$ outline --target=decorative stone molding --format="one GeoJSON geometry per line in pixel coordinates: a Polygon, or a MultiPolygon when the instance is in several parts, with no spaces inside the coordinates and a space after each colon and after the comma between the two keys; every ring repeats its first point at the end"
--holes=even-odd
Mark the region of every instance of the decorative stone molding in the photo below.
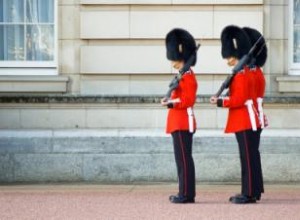
{"type": "MultiPolygon", "coordinates": [[[[21,104],[30,103],[62,103],[60,104],[67,103],[93,103],[102,104],[100,103],[107,104],[137,104],[142,103],[147,104],[156,103],[160,103],[160,100],[163,95],[159,96],[100,96],[102,95],[95,96],[75,95],[67,94],[65,95],[0,95],[0,103],[23,103],[21,104]]],[[[300,104],[300,96],[291,96],[287,97],[275,96],[269,96],[264,98],[264,102],[268,104],[300,104]]],[[[197,96],[197,103],[209,103],[210,96],[197,96]]]]}
{"type": "Polygon", "coordinates": [[[263,4],[263,0],[113,0],[115,1],[109,0],[81,0],[79,4],[88,5],[98,5],[96,4],[103,5],[136,5],[149,5],[153,4],[166,5],[186,5],[184,4],[193,5],[207,5],[215,4],[219,5],[228,4],[230,5],[235,4],[243,4],[247,5],[256,4],[263,4]]]}
{"type": "Polygon", "coordinates": [[[288,93],[300,92],[300,77],[298,76],[288,76],[284,77],[277,77],[276,80],[278,83],[278,90],[279,92],[288,93]]]}
{"type": "Polygon", "coordinates": [[[18,93],[22,92],[26,93],[47,92],[59,93],[63,93],[67,92],[67,89],[68,77],[62,76],[0,76],[0,93],[18,93]]]}

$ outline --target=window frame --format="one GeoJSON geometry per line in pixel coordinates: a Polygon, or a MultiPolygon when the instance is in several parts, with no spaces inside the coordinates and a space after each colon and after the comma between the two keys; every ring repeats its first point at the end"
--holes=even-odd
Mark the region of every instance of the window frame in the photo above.
{"type": "Polygon", "coordinates": [[[300,62],[296,63],[294,61],[294,0],[289,0],[289,39],[288,47],[289,71],[289,75],[300,75],[300,62]]]}
{"type": "MultiPolygon", "coordinates": [[[[57,75],[58,73],[57,69],[58,67],[58,1],[54,0],[54,37],[54,60],[52,61],[0,61],[0,75],[57,75]]],[[[23,22],[25,23],[21,23],[22,25],[27,23],[23,22]]],[[[26,10],[26,8],[24,5],[25,9],[23,10],[26,10]]]]}

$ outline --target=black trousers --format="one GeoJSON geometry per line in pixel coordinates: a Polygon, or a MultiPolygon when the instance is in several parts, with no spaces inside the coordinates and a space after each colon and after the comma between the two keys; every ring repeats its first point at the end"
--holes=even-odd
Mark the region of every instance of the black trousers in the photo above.
{"type": "Polygon", "coordinates": [[[194,198],[195,196],[195,170],[194,163],[192,155],[192,150],[193,134],[188,131],[176,131],[172,133],[174,151],[176,164],[177,168],[177,172],[179,185],[179,195],[181,196],[185,196],[189,198],[194,198]]]}
{"type": "Polygon", "coordinates": [[[247,130],[235,133],[237,141],[239,146],[239,150],[241,166],[241,180],[242,188],[241,192],[243,195],[252,196],[258,197],[264,192],[263,179],[261,164],[261,159],[259,149],[260,141],[261,129],[258,129],[258,131],[247,130]]]}

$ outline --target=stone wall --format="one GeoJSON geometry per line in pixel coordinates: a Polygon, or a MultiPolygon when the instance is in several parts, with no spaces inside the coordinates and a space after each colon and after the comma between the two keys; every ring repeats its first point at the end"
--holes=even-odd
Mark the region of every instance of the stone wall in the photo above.
{"type": "Polygon", "coordinates": [[[199,83],[198,95],[208,95],[214,93],[222,81],[230,71],[220,56],[220,33],[224,26],[231,24],[254,27],[261,31],[267,39],[267,45],[269,49],[269,57],[264,69],[267,81],[267,95],[299,95],[299,77],[293,77],[289,75],[288,54],[288,31],[290,14],[288,10],[288,1],[282,0],[237,0],[200,0],[180,1],[164,0],[160,1],[152,0],[141,0],[133,1],[126,0],[110,1],[100,0],[96,1],[78,0],[58,0],[58,59],[59,63],[58,70],[59,76],[50,77],[41,75],[36,77],[26,76],[13,77],[9,76],[0,76],[1,93],[7,92],[32,93],[60,93],[90,95],[154,95],[163,94],[171,78],[172,69],[165,56],[164,38],[167,32],[174,27],[183,27],[190,31],[202,45],[198,53],[199,57],[195,70],[199,83]]]}
{"type": "Polygon", "coordinates": [[[163,94],[171,78],[172,69],[166,58],[164,39],[168,31],[175,27],[181,27],[189,30],[202,45],[199,52],[199,60],[195,69],[199,82],[199,95],[212,94],[217,88],[230,70],[221,58],[220,51],[220,33],[224,26],[231,24],[254,27],[264,32],[264,2],[260,0],[242,1],[207,0],[179,1],[150,1],[146,0],[132,1],[61,1],[59,6],[61,22],[60,35],[60,43],[61,47],[60,54],[60,72],[70,77],[69,88],[69,93],[79,93],[83,95],[154,95],[163,94]]]}
{"type": "Polygon", "coordinates": [[[0,76],[0,83],[0,182],[57,182],[61,181],[118,182],[151,181],[176,181],[175,170],[170,138],[163,134],[167,111],[159,105],[159,99],[166,93],[173,71],[165,56],[164,37],[172,27],[182,27],[188,29],[201,44],[197,66],[195,68],[199,85],[197,102],[195,110],[199,131],[195,137],[194,153],[197,170],[197,180],[211,182],[239,182],[239,167],[236,143],[233,136],[222,135],[222,130],[226,122],[227,111],[210,105],[208,101],[210,95],[215,93],[230,71],[221,58],[219,36],[223,27],[229,24],[254,27],[263,32],[266,38],[269,51],[269,58],[264,69],[267,82],[265,109],[270,121],[270,128],[265,130],[262,142],[262,155],[265,180],[269,182],[299,181],[299,133],[300,103],[299,99],[300,83],[299,77],[288,76],[288,1],[282,0],[115,0],[60,0],[58,9],[59,45],[59,76],[0,76]]]}
{"type": "MultiPolygon", "coordinates": [[[[160,96],[88,96],[62,95],[44,96],[40,95],[36,96],[28,96],[10,95],[0,97],[0,129],[70,129],[74,128],[91,129],[150,129],[163,129],[165,125],[167,110],[159,105],[160,96]]],[[[270,120],[270,129],[299,129],[300,125],[297,120],[300,116],[300,105],[299,97],[266,97],[264,110],[270,120]]],[[[224,128],[227,116],[227,109],[217,108],[209,103],[209,96],[199,96],[194,109],[197,121],[198,127],[204,129],[217,129],[224,128]]]]}
{"type": "MultiPolygon", "coordinates": [[[[70,130],[32,130],[22,131],[16,130],[0,131],[0,183],[15,183],[74,182],[121,183],[146,182],[176,182],[176,172],[171,137],[164,134],[163,130],[144,129],[132,130],[113,129],[107,130],[94,130],[75,129],[70,130]]],[[[240,182],[240,172],[238,150],[234,135],[224,135],[221,130],[200,130],[194,135],[193,155],[195,162],[197,182],[240,182]]],[[[299,130],[274,130],[266,129],[263,133],[261,143],[262,164],[265,182],[272,183],[300,182],[300,163],[298,159],[300,155],[299,141],[300,143],[299,130]]]]}

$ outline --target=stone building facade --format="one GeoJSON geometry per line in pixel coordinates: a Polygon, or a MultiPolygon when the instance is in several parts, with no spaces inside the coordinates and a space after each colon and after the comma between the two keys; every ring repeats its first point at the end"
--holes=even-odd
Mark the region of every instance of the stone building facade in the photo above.
{"type": "MultiPolygon", "coordinates": [[[[296,71],[292,74],[291,57],[295,46],[288,47],[292,37],[293,25],[288,23],[294,14],[289,12],[291,5],[298,1],[228,0],[192,0],[188,1],[172,0],[162,0],[158,1],[142,0],[131,1],[127,0],[110,1],[102,0],[90,1],[86,0],[62,1],[55,2],[57,11],[55,22],[57,33],[54,37],[55,41],[57,58],[52,66],[47,68],[22,68],[22,64],[18,69],[7,66],[5,61],[1,65],[0,88],[1,94],[15,95],[22,94],[38,95],[91,96],[147,96],[162,97],[167,89],[168,84],[172,76],[172,68],[166,59],[164,41],[166,33],[174,27],[182,27],[190,31],[201,45],[198,62],[195,70],[199,84],[198,96],[204,97],[215,93],[230,70],[222,59],[220,53],[220,33],[224,26],[231,24],[253,27],[264,33],[269,51],[269,57],[264,69],[267,85],[266,96],[277,98],[276,102],[285,105],[285,101],[279,98],[289,96],[298,96],[299,88],[299,78],[296,71]]],[[[6,106],[1,111],[1,128],[67,128],[119,127],[119,120],[115,126],[109,118],[105,117],[108,121],[99,126],[100,115],[113,114],[115,109],[104,108],[102,114],[89,107],[82,109],[67,102],[58,108],[54,107],[44,111],[44,107],[33,106],[24,108],[20,104],[17,108],[6,106]],[[36,120],[31,120],[30,115],[34,115],[36,120]]],[[[165,116],[160,109],[153,111],[147,106],[143,113],[134,113],[136,117],[142,117],[150,110],[153,117],[149,118],[149,122],[142,124],[137,118],[136,125],[125,121],[122,127],[163,127],[165,123],[161,119],[165,116]]],[[[207,116],[199,121],[199,126],[205,128],[216,128],[224,124],[222,117],[218,118],[218,111],[211,107],[205,105],[198,114],[207,116]]],[[[291,118],[287,124],[278,117],[282,113],[281,109],[270,109],[270,116],[276,128],[288,127],[298,127],[291,118]]],[[[115,114],[120,116],[127,115],[127,107],[122,111],[118,110],[115,114]]],[[[289,106],[291,111],[290,117],[295,117],[293,106],[289,106]]]]}
{"type": "MultiPolygon", "coordinates": [[[[2,181],[126,181],[153,180],[157,181],[175,179],[167,170],[160,170],[159,175],[152,170],[161,162],[157,158],[153,160],[153,152],[164,158],[164,151],[170,153],[164,161],[172,161],[171,149],[164,150],[169,143],[163,133],[167,111],[159,106],[159,100],[166,92],[174,71],[166,58],[164,39],[167,32],[175,27],[181,27],[190,31],[201,45],[198,54],[198,62],[195,68],[199,85],[197,102],[195,110],[199,132],[195,150],[204,161],[201,166],[208,168],[217,164],[212,165],[208,158],[220,159],[216,153],[227,138],[221,135],[225,124],[227,112],[210,105],[207,99],[217,91],[222,82],[231,71],[221,57],[220,33],[225,26],[231,24],[256,28],[263,33],[267,41],[269,55],[264,71],[267,83],[265,109],[270,121],[270,131],[266,133],[265,151],[267,155],[273,155],[266,165],[272,167],[276,158],[271,146],[276,146],[284,167],[292,166],[296,170],[300,164],[290,164],[291,158],[300,153],[297,147],[300,112],[300,66],[298,62],[297,16],[300,16],[299,1],[295,0],[59,0],[53,1],[52,38],[52,58],[49,63],[24,61],[15,63],[4,59],[0,60],[0,123],[2,143],[0,157],[7,163],[0,165],[0,173],[6,173],[2,177],[2,181]],[[140,161],[149,160],[150,168],[146,165],[132,173],[124,167],[129,163],[122,160],[126,154],[138,169],[140,161]],[[142,142],[147,143],[144,148],[144,157],[140,155],[142,150],[135,150],[129,147],[140,147],[142,142]],[[293,138],[291,142],[291,151],[282,146],[289,137],[293,138]],[[49,167],[53,167],[45,174],[43,169],[35,165],[45,163],[49,167]],[[110,168],[122,176],[113,176],[104,171],[110,168]],[[215,147],[202,151],[205,141],[215,147]],[[127,137],[123,148],[117,144],[127,137]],[[107,159],[107,155],[120,153],[111,159],[107,159]],[[161,147],[162,151],[156,150],[160,143],[167,143],[161,147]],[[103,148],[97,148],[97,144],[103,140],[103,148]],[[105,150],[106,145],[116,147],[111,149],[105,150]],[[103,167],[97,168],[104,159],[103,167]],[[12,170],[11,174],[7,174],[6,170],[12,170]],[[281,135],[284,139],[276,140],[281,135]],[[146,151],[147,144],[151,145],[146,151]]],[[[236,181],[239,171],[232,171],[239,164],[231,163],[234,152],[225,150],[223,159],[230,164],[214,172],[202,173],[198,176],[207,181],[236,181]]],[[[293,170],[292,173],[268,174],[267,181],[300,181],[293,170]]],[[[3,28],[10,20],[1,19],[3,28]]],[[[229,143],[234,144],[229,136],[229,143]]]]}

